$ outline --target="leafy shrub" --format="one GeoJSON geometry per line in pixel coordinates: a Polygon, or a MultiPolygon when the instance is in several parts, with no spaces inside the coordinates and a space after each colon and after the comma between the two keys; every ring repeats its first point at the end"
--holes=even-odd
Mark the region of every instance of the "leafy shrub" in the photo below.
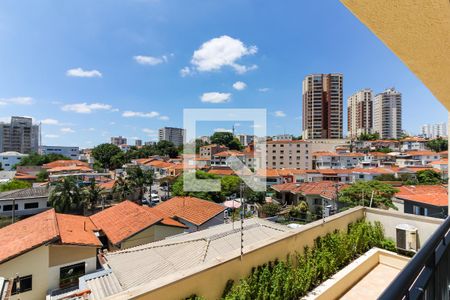
{"type": "Polygon", "coordinates": [[[274,203],[267,203],[262,206],[262,211],[265,215],[269,217],[277,215],[277,214],[281,209],[279,205],[274,203]]]}
{"type": "Polygon", "coordinates": [[[229,300],[240,299],[297,299],[303,296],[309,291],[330,277],[357,257],[373,247],[378,247],[390,250],[396,250],[392,240],[385,240],[382,226],[378,221],[373,224],[363,221],[349,225],[348,232],[337,231],[315,240],[314,247],[305,247],[302,255],[288,257],[286,261],[276,261],[254,268],[250,276],[241,280],[230,289],[230,283],[227,283],[227,288],[224,292],[223,299],[229,300]]]}

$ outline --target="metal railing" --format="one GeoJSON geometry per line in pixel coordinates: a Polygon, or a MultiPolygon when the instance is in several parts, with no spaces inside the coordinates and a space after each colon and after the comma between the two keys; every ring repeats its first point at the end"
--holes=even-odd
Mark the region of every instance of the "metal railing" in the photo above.
{"type": "Polygon", "coordinates": [[[450,217],[448,217],[437,229],[410,261],[385,290],[379,298],[380,300],[403,299],[449,299],[450,271],[450,217]]]}

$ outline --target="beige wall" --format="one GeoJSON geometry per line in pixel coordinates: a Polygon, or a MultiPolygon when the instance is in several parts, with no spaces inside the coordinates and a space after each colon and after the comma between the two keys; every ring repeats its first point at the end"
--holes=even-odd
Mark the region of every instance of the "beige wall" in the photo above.
{"type": "Polygon", "coordinates": [[[253,267],[278,259],[285,259],[287,255],[297,252],[302,252],[304,247],[307,245],[311,246],[316,238],[334,230],[346,230],[349,223],[354,222],[364,217],[363,208],[355,208],[342,213],[338,217],[334,216],[327,218],[327,222],[323,224],[322,220],[311,223],[300,228],[286,233],[280,237],[271,239],[245,248],[243,260],[241,262],[238,250],[225,256],[218,261],[212,261],[185,272],[179,272],[141,286],[135,288],[121,294],[115,295],[113,299],[183,299],[192,294],[200,295],[208,299],[216,299],[220,298],[226,283],[230,279],[237,280],[249,275],[253,267]]]}
{"type": "Polygon", "coordinates": [[[47,292],[48,284],[48,278],[47,273],[49,262],[49,248],[46,246],[42,246],[15,258],[0,265],[0,277],[13,278],[17,275],[22,276],[32,275],[32,290],[18,295],[12,296],[11,300],[19,299],[24,300],[44,299],[47,292]]]}
{"type": "Polygon", "coordinates": [[[49,248],[49,262],[48,266],[52,267],[53,266],[62,265],[76,261],[78,261],[92,257],[96,257],[97,253],[97,248],[93,247],[76,246],[60,245],[50,245],[49,248]]]}
{"type": "Polygon", "coordinates": [[[173,235],[179,234],[184,232],[183,228],[168,226],[158,225],[154,225],[135,235],[129,238],[121,243],[121,249],[125,249],[152,242],[160,240],[173,235]]]}
{"type": "MultiPolygon", "coordinates": [[[[48,268],[48,289],[49,291],[57,289],[59,289],[60,277],[60,269],[63,267],[85,262],[85,274],[88,274],[93,272],[96,271],[96,258],[95,256],[93,257],[88,257],[84,259],[67,262],[63,264],[51,267],[48,268]]],[[[72,251],[76,251],[76,249],[72,249],[72,251]]]]}
{"type": "Polygon", "coordinates": [[[371,222],[378,221],[382,223],[383,225],[386,237],[388,237],[396,241],[396,226],[400,224],[408,224],[416,227],[418,230],[417,239],[418,237],[418,247],[420,248],[424,243],[441,224],[445,220],[436,218],[421,216],[410,214],[405,214],[400,212],[366,208],[366,220],[371,222]]]}

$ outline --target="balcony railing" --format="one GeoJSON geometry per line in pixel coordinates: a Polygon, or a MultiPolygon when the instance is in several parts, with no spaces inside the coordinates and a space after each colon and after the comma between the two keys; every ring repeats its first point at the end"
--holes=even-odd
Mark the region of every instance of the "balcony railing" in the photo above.
{"type": "Polygon", "coordinates": [[[382,294],[379,299],[383,300],[400,299],[449,299],[450,271],[450,217],[448,217],[438,228],[419,251],[382,294]]]}

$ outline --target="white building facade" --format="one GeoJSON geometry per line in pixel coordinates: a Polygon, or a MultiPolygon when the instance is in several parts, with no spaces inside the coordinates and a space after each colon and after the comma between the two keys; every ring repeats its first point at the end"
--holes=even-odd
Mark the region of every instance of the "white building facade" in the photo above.
{"type": "Polygon", "coordinates": [[[80,152],[79,147],[73,146],[41,146],[40,149],[39,153],[43,155],[50,154],[59,154],[71,159],[75,160],[79,158],[80,152]]]}
{"type": "Polygon", "coordinates": [[[10,151],[6,152],[0,153],[0,166],[3,170],[7,171],[11,171],[14,165],[15,165],[21,162],[22,158],[23,158],[29,155],[25,154],[22,154],[18,152],[12,151],[10,151]]]}

